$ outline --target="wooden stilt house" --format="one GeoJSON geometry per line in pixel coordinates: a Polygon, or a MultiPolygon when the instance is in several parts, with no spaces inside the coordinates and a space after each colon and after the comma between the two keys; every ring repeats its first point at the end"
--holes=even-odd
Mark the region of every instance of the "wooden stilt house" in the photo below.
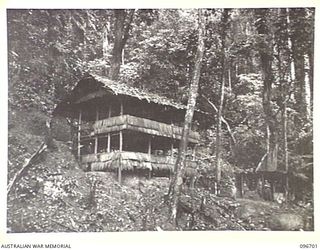
{"type": "MultiPolygon", "coordinates": [[[[175,156],[182,134],[182,127],[186,106],[164,97],[120,83],[115,82],[103,77],[91,74],[79,82],[68,97],[57,107],[56,112],[65,116],[72,117],[78,119],[77,154],[79,161],[84,169],[90,171],[113,171],[118,173],[120,183],[123,170],[139,172],[149,175],[169,176],[174,168],[175,156]]],[[[189,156],[186,164],[190,167],[195,167],[195,150],[200,137],[198,132],[190,131],[189,138],[189,156]]]]}

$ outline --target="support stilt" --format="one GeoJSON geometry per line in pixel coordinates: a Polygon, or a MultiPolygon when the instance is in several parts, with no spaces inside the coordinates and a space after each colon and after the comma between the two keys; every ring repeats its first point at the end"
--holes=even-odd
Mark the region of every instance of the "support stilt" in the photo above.
{"type": "Polygon", "coordinates": [[[81,131],[82,115],[82,111],[81,108],[79,112],[78,127],[78,140],[77,147],[78,145],[77,150],[78,159],[80,162],[81,158],[80,160],[81,154],[81,131]]]}

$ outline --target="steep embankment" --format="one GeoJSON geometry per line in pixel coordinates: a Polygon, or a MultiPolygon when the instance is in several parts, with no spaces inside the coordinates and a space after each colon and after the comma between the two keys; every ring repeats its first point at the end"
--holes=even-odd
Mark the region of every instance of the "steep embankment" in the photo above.
{"type": "MultiPolygon", "coordinates": [[[[12,232],[53,231],[58,231],[54,223],[56,219],[58,224],[62,212],[67,219],[68,210],[57,201],[69,191],[73,189],[74,197],[82,198],[82,194],[86,189],[85,174],[80,170],[74,157],[71,153],[70,147],[67,141],[58,141],[54,140],[54,147],[43,152],[38,158],[23,175],[21,179],[16,183],[7,199],[8,215],[7,220],[8,230],[12,232]],[[74,185],[79,186],[76,190],[74,185]]],[[[21,169],[24,164],[37,150],[45,138],[45,122],[47,118],[44,114],[36,111],[24,112],[10,110],[9,115],[8,148],[8,179],[11,180],[17,171],[21,169]]],[[[66,140],[68,140],[68,135],[65,136],[66,140]]],[[[66,131],[62,130],[62,133],[66,131]]]]}

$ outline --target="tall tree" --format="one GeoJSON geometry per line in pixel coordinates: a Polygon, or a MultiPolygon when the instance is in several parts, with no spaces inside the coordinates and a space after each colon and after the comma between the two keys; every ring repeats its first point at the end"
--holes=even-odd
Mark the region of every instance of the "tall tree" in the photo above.
{"type": "Polygon", "coordinates": [[[220,34],[222,50],[223,51],[221,61],[222,66],[221,69],[221,83],[219,92],[220,98],[220,102],[218,112],[218,120],[216,138],[216,166],[217,186],[216,193],[218,194],[220,189],[221,175],[220,154],[221,131],[222,117],[223,106],[224,98],[224,91],[226,79],[226,36],[229,19],[229,9],[224,9],[221,20],[221,34],[220,34]]]}
{"type": "Polygon", "coordinates": [[[290,38],[292,43],[292,52],[293,60],[295,68],[295,87],[297,91],[295,91],[295,98],[297,102],[297,111],[300,112],[300,115],[303,119],[297,125],[304,125],[305,121],[309,121],[311,116],[311,96],[312,88],[311,84],[312,80],[312,73],[311,67],[313,59],[313,21],[310,22],[310,15],[312,18],[312,10],[305,8],[290,8],[289,11],[290,38]]]}
{"type": "Polygon", "coordinates": [[[169,192],[168,194],[170,202],[171,208],[171,213],[170,217],[174,225],[176,226],[177,218],[177,212],[179,199],[183,182],[183,177],[185,170],[185,164],[188,141],[189,132],[190,130],[197,98],[200,75],[201,69],[201,63],[203,58],[204,50],[205,22],[202,9],[198,9],[198,45],[197,50],[191,83],[189,90],[189,95],[187,107],[183,129],[182,137],[180,142],[178,155],[174,171],[174,175],[170,184],[169,192]]]}
{"type": "Polygon", "coordinates": [[[272,93],[273,75],[272,71],[273,53],[273,49],[272,47],[273,43],[272,39],[271,34],[267,20],[269,13],[270,9],[255,9],[254,12],[256,19],[255,25],[259,36],[258,39],[258,49],[260,57],[261,67],[261,71],[263,83],[262,99],[263,105],[264,116],[267,129],[267,164],[273,164],[274,161],[272,152],[276,146],[277,141],[276,130],[276,122],[275,118],[273,114],[271,103],[272,93]]]}
{"type": "Polygon", "coordinates": [[[112,80],[116,80],[118,77],[120,72],[120,68],[122,60],[122,56],[123,50],[127,41],[129,37],[129,33],[135,10],[133,9],[129,10],[121,9],[115,9],[114,12],[115,17],[114,32],[114,45],[113,45],[111,61],[109,76],[112,80]]]}
{"type": "MultiPolygon", "coordinates": [[[[289,166],[288,141],[288,117],[287,108],[290,97],[289,88],[290,90],[294,77],[294,66],[292,62],[291,49],[291,41],[289,36],[288,23],[288,18],[287,9],[281,8],[283,9],[278,9],[275,15],[277,20],[275,23],[276,28],[274,36],[276,52],[275,51],[277,73],[280,90],[280,103],[279,107],[281,111],[282,135],[282,147],[284,162],[284,170],[288,175],[289,166]]],[[[288,197],[288,176],[286,174],[285,189],[285,196],[288,197]]]]}

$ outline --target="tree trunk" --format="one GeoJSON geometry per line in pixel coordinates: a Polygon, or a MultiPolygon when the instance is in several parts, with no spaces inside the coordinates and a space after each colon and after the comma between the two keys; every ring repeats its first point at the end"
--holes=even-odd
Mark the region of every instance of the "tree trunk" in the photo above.
{"type": "Polygon", "coordinates": [[[134,10],[129,10],[127,23],[126,21],[127,11],[123,9],[115,9],[114,12],[115,16],[114,35],[114,43],[110,65],[110,67],[109,78],[113,80],[117,80],[118,77],[120,72],[120,68],[122,61],[122,53],[125,45],[129,36],[129,32],[131,27],[132,19],[133,21],[134,10]]]}
{"type": "MultiPolygon", "coordinates": [[[[288,143],[288,125],[287,106],[287,102],[285,99],[282,115],[283,137],[284,147],[285,167],[285,171],[286,173],[284,187],[285,185],[285,198],[286,202],[288,202],[289,194],[289,164],[288,143]]],[[[286,9],[286,23],[287,29],[286,31],[288,35],[287,36],[287,44],[289,51],[289,53],[292,53],[292,42],[290,36],[289,37],[290,31],[290,24],[289,11],[290,10],[286,9]]],[[[288,77],[288,82],[294,83],[295,81],[295,66],[292,57],[289,56],[288,64],[289,63],[290,64],[288,77]]],[[[288,88],[284,88],[283,90],[284,100],[288,94],[288,88]]]]}
{"type": "Polygon", "coordinates": [[[290,53],[291,53],[291,43],[289,35],[287,9],[279,9],[278,14],[279,19],[282,20],[282,27],[281,33],[285,35],[278,38],[277,43],[278,69],[277,69],[279,76],[279,80],[281,92],[281,101],[283,105],[280,109],[281,111],[283,148],[285,174],[286,172],[284,185],[286,201],[287,201],[289,187],[288,189],[288,185],[288,141],[287,137],[288,133],[288,127],[287,106],[287,102],[290,96],[289,91],[291,81],[290,77],[295,75],[292,71],[294,67],[290,53]]]}
{"type": "MultiPolygon", "coordinates": [[[[301,30],[301,27],[304,23],[306,14],[304,8],[290,8],[288,12],[288,19],[290,30],[290,36],[293,60],[295,71],[294,70],[295,75],[294,79],[295,89],[296,90],[294,93],[297,105],[298,111],[303,119],[308,119],[308,109],[306,99],[307,99],[306,95],[305,72],[306,68],[305,67],[305,59],[304,55],[306,52],[306,48],[305,39],[303,36],[307,35],[301,30]]],[[[302,126],[302,120],[295,124],[302,126]]]]}
{"type": "Polygon", "coordinates": [[[228,87],[230,92],[232,92],[232,78],[231,71],[232,65],[229,65],[228,74],[228,87]]]}
{"type": "Polygon", "coordinates": [[[103,57],[105,58],[109,56],[110,56],[110,43],[109,38],[110,28],[110,24],[111,23],[107,22],[104,29],[103,38],[103,45],[102,43],[103,51],[103,57]]]}
{"type": "MultiPolygon", "coordinates": [[[[55,20],[54,16],[55,12],[47,11],[48,20],[47,27],[47,40],[52,44],[49,46],[48,55],[48,79],[48,83],[47,85],[49,86],[50,90],[48,90],[49,94],[51,92],[53,96],[52,99],[57,100],[59,99],[55,83],[55,74],[57,71],[56,65],[57,65],[58,56],[55,51],[54,44],[55,39],[56,41],[56,36],[54,28],[55,24],[55,20]]],[[[55,107],[51,105],[50,110],[49,116],[46,120],[45,142],[48,148],[48,149],[52,149],[54,145],[53,140],[51,128],[52,122],[52,113],[55,107]]]]}
{"type": "Polygon", "coordinates": [[[177,227],[177,212],[179,200],[180,195],[183,181],[183,176],[185,168],[186,153],[188,142],[188,137],[191,126],[192,121],[198,93],[198,88],[201,69],[201,64],[203,56],[205,46],[204,45],[205,23],[201,8],[198,11],[198,23],[199,27],[198,40],[198,44],[196,57],[192,80],[190,85],[189,96],[185,118],[182,137],[180,142],[178,155],[177,160],[175,166],[175,170],[174,175],[171,181],[168,196],[170,201],[171,211],[170,218],[173,224],[177,227]]]}
{"type": "Polygon", "coordinates": [[[295,83],[294,81],[296,91],[294,92],[295,94],[295,98],[297,103],[297,107],[300,109],[298,111],[302,114],[306,114],[305,92],[304,77],[305,77],[304,70],[305,72],[304,63],[304,58],[302,54],[301,56],[298,48],[296,48],[300,46],[293,41],[292,44],[293,60],[295,68],[295,83]]]}
{"type": "MultiPolygon", "coordinates": [[[[293,84],[295,81],[295,67],[294,62],[291,57],[289,61],[290,61],[290,80],[293,84]]],[[[290,27],[290,23],[289,10],[287,7],[286,11],[287,15],[287,22],[287,33],[290,34],[291,32],[290,27]]],[[[291,54],[292,54],[292,41],[290,36],[288,34],[287,41],[288,49],[291,54]]]]}
{"type": "Polygon", "coordinates": [[[287,128],[287,105],[285,102],[284,107],[282,114],[283,132],[284,153],[285,169],[286,176],[285,187],[285,192],[286,202],[288,199],[288,194],[289,190],[288,183],[288,176],[289,164],[288,151],[287,128]]]}
{"type": "MultiPolygon", "coordinates": [[[[229,134],[231,141],[232,145],[231,149],[232,148],[237,144],[237,142],[234,136],[230,126],[226,119],[222,116],[221,115],[221,119],[222,123],[224,123],[226,127],[229,134]]],[[[218,108],[214,105],[214,103],[209,100],[206,96],[202,96],[215,111],[216,112],[218,112],[218,108]]]]}
{"type": "Polygon", "coordinates": [[[109,75],[110,79],[115,80],[117,79],[120,72],[121,59],[122,49],[123,49],[122,42],[124,30],[125,14],[125,10],[121,9],[122,10],[115,9],[117,10],[114,10],[115,15],[114,36],[114,43],[110,65],[110,71],[109,75]]]}
{"type": "Polygon", "coordinates": [[[310,78],[311,80],[310,71],[310,60],[308,54],[305,54],[304,57],[304,64],[305,68],[304,77],[304,88],[305,94],[304,94],[306,109],[306,117],[308,121],[310,121],[311,115],[311,85],[310,78]]]}
{"type": "Polygon", "coordinates": [[[312,117],[313,105],[313,73],[314,75],[313,70],[314,72],[313,67],[313,60],[314,62],[313,56],[314,58],[313,51],[313,46],[310,52],[309,50],[309,57],[308,55],[309,61],[309,70],[308,72],[309,76],[310,92],[311,109],[311,115],[312,117]]]}
{"type": "Polygon", "coordinates": [[[229,10],[225,8],[223,13],[222,20],[222,24],[221,37],[222,49],[224,52],[222,58],[222,79],[219,92],[220,100],[220,102],[218,112],[218,120],[216,136],[216,179],[217,183],[216,194],[220,193],[221,171],[220,158],[221,148],[220,143],[221,145],[221,132],[222,118],[222,114],[224,98],[224,91],[226,79],[226,47],[225,43],[226,37],[226,33],[229,15],[229,10]]]}
{"type": "Polygon", "coordinates": [[[269,27],[267,23],[268,9],[255,9],[254,12],[255,12],[256,20],[255,25],[259,35],[266,39],[261,39],[259,46],[259,52],[260,56],[261,66],[263,85],[263,90],[262,94],[264,115],[266,126],[267,134],[266,138],[267,142],[267,164],[273,164],[274,160],[272,156],[272,153],[276,144],[276,127],[275,129],[276,122],[274,117],[272,113],[271,102],[272,87],[273,77],[272,69],[273,51],[272,46],[273,42],[270,33],[269,27]]]}
{"type": "Polygon", "coordinates": [[[218,121],[216,139],[216,177],[217,185],[216,194],[219,194],[220,192],[221,172],[220,157],[221,145],[220,147],[221,141],[221,132],[222,118],[222,114],[224,98],[225,77],[226,76],[223,76],[223,77],[220,88],[220,103],[218,111],[218,121]]]}

